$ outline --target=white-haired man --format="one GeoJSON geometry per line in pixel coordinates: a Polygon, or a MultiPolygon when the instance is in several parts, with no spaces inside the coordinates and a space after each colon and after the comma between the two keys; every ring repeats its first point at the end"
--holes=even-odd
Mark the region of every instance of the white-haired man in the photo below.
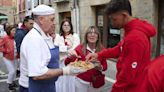
{"type": "Polygon", "coordinates": [[[48,34],[51,28],[55,27],[55,21],[54,23],[55,18],[54,16],[55,10],[52,8],[46,5],[40,5],[38,6],[32,10],[32,12],[34,16],[34,23],[33,27],[29,33],[25,36],[21,45],[20,56],[21,61],[20,66],[20,73],[21,71],[19,83],[21,85],[20,88],[20,92],[55,92],[55,81],[57,80],[57,76],[63,75],[75,74],[74,68],[75,69],[79,69],[68,66],[61,69],[59,69],[59,63],[58,65],[59,57],[59,47],[58,47],[53,44],[51,36],[48,34]]]}

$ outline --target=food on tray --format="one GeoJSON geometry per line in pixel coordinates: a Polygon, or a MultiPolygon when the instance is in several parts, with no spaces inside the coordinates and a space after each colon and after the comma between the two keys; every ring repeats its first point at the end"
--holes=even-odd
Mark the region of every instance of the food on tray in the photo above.
{"type": "Polygon", "coordinates": [[[74,61],[76,62],[71,62],[70,65],[75,67],[79,67],[84,70],[88,70],[93,68],[94,66],[91,62],[79,61],[74,61]]]}

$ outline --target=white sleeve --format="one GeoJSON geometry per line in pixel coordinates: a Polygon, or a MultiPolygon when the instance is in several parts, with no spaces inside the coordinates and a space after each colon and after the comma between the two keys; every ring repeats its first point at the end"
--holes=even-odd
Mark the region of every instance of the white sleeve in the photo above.
{"type": "Polygon", "coordinates": [[[47,61],[45,58],[44,54],[46,54],[46,50],[43,54],[43,50],[40,49],[45,49],[41,41],[42,40],[35,38],[37,39],[31,39],[30,42],[29,40],[27,45],[26,43],[26,53],[28,64],[28,68],[29,72],[28,73],[30,77],[35,76],[39,76],[45,74],[48,70],[46,63],[47,61]]]}
{"type": "Polygon", "coordinates": [[[57,33],[55,39],[54,44],[58,46],[59,46],[59,51],[62,52],[67,52],[67,46],[65,46],[64,40],[63,36],[61,36],[58,34],[57,33]]]}
{"type": "Polygon", "coordinates": [[[72,50],[76,48],[80,43],[80,38],[78,34],[74,33],[73,36],[73,47],[69,50],[72,50]]]}
{"type": "Polygon", "coordinates": [[[54,40],[54,44],[57,46],[59,46],[59,41],[60,37],[59,34],[56,34],[56,36],[54,40]]]}
{"type": "Polygon", "coordinates": [[[59,51],[62,52],[67,52],[67,46],[62,45],[64,46],[60,45],[59,47],[59,51]]]}

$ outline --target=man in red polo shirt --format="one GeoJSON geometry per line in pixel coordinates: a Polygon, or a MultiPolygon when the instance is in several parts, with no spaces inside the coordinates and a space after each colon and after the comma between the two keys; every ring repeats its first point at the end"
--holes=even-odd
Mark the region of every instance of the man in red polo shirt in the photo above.
{"type": "Polygon", "coordinates": [[[124,33],[124,37],[123,38],[118,44],[118,45],[112,48],[109,48],[102,51],[98,53],[94,54],[90,54],[86,56],[87,59],[94,58],[118,58],[117,64],[117,68],[116,81],[113,86],[112,91],[113,92],[139,92],[138,90],[140,87],[141,82],[144,75],[144,73],[143,71],[148,64],[150,63],[151,51],[151,47],[150,38],[154,36],[156,33],[156,31],[154,27],[149,23],[145,21],[141,20],[137,18],[132,17],[131,5],[130,4],[129,0],[111,0],[107,6],[106,11],[106,12],[110,19],[113,27],[116,28],[123,28],[124,33]]]}

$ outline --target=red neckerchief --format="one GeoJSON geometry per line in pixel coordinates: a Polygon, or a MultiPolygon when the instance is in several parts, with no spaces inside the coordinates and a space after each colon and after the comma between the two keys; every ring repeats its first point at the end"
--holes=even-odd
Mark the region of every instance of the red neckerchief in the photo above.
{"type": "Polygon", "coordinates": [[[20,28],[21,29],[22,29],[26,31],[30,31],[26,26],[22,24],[20,28]]]}
{"type": "MultiPolygon", "coordinates": [[[[65,41],[66,37],[66,35],[63,35],[65,45],[68,46],[69,46],[67,42],[65,41]]],[[[69,34],[68,33],[68,35],[69,35],[69,34]]]]}

